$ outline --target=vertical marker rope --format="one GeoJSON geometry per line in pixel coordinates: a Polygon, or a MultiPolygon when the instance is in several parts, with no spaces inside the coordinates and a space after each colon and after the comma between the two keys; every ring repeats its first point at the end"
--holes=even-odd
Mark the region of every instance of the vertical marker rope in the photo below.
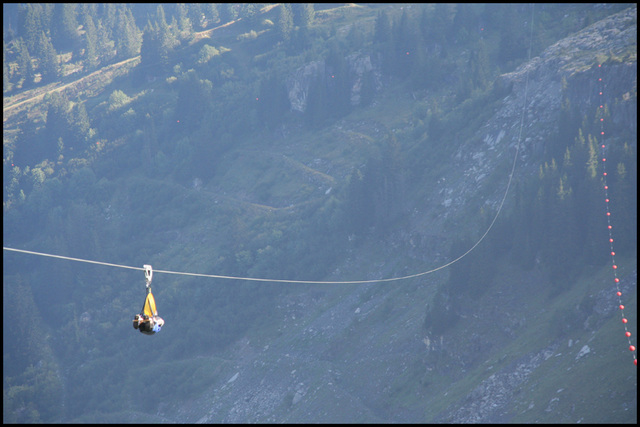
{"type": "Polygon", "coordinates": [[[603,175],[603,181],[606,211],[607,225],[609,237],[610,248],[610,252],[612,263],[612,268],[614,275],[614,280],[616,287],[616,293],[621,314],[621,318],[628,342],[629,348],[633,356],[633,363],[637,366],[636,348],[631,341],[631,333],[628,329],[627,325],[628,321],[624,313],[624,306],[622,302],[622,293],[619,286],[620,281],[617,275],[617,267],[615,259],[614,243],[611,220],[611,214],[609,206],[609,188],[607,182],[606,157],[606,150],[604,126],[604,89],[605,85],[602,76],[602,64],[598,64],[598,105],[600,128],[600,140],[601,156],[603,175]]]}

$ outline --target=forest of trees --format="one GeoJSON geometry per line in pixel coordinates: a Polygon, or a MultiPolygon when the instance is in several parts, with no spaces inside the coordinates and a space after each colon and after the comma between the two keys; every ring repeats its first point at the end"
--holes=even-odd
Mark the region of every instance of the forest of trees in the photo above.
{"type": "MultiPolygon", "coordinates": [[[[76,71],[79,65],[85,73],[116,62],[141,55],[145,66],[157,67],[161,70],[168,66],[168,55],[181,44],[192,39],[194,34],[234,20],[244,20],[252,25],[256,24],[261,4],[219,4],[213,3],[165,4],[151,5],[63,3],[20,3],[10,10],[9,27],[3,29],[3,93],[12,94],[19,90],[54,81],[76,71]]],[[[308,44],[308,30],[313,21],[314,4],[285,4],[280,9],[279,17],[275,24],[280,38],[300,48],[308,44]]]]}
{"type": "MultiPolygon", "coordinates": [[[[77,254],[93,259],[138,260],[165,251],[190,224],[205,220],[218,233],[208,241],[199,236],[174,258],[186,259],[203,249],[210,272],[271,277],[323,278],[347,249],[344,236],[384,236],[399,219],[408,197],[440,156],[455,149],[448,137],[467,125],[458,108],[465,102],[475,108],[468,116],[478,117],[506,95],[493,85],[496,75],[512,70],[526,58],[526,21],[530,12],[527,5],[504,4],[412,5],[403,9],[379,6],[367,24],[357,21],[338,30],[320,10],[321,4],[281,4],[267,17],[261,4],[112,4],[25,3],[16,5],[3,36],[3,91],[5,98],[61,81],[67,82],[121,61],[140,57],[133,70],[96,97],[68,96],[63,92],[48,92],[35,110],[5,130],[3,149],[3,240],[16,244],[35,242],[54,253],[77,254]],[[411,120],[398,132],[384,131],[353,162],[354,168],[324,202],[312,200],[285,220],[273,214],[256,220],[236,207],[219,214],[210,198],[187,192],[195,178],[210,184],[235,148],[263,149],[279,139],[284,129],[317,132],[375,104],[389,87],[416,101],[411,120]],[[299,66],[322,60],[324,73],[311,77],[304,112],[291,111],[286,80],[299,66]],[[363,74],[358,104],[349,95],[355,77],[347,58],[355,52],[366,53],[377,68],[363,74]],[[198,34],[234,20],[241,24],[238,35],[196,40],[198,34]],[[147,206],[172,206],[172,211],[154,212],[147,206]],[[405,146],[419,147],[408,153],[401,150],[405,146]]],[[[607,259],[600,175],[595,171],[599,159],[598,120],[610,107],[579,111],[565,99],[555,133],[546,145],[538,175],[514,183],[514,205],[488,239],[451,271],[450,285],[436,297],[436,308],[427,313],[427,324],[453,325],[457,314],[451,301],[459,294],[480,295],[495,275],[496,259],[507,259],[526,270],[541,262],[559,284],[584,265],[603,265],[607,259]]],[[[111,320],[99,321],[100,335],[86,331],[83,314],[93,310],[92,275],[81,269],[76,274],[66,265],[56,265],[46,275],[18,263],[7,272],[6,317],[21,327],[5,335],[5,360],[11,362],[5,374],[6,413],[21,414],[8,422],[55,422],[80,416],[86,408],[107,412],[110,404],[99,399],[111,386],[106,376],[93,377],[108,357],[108,375],[127,379],[117,399],[124,406],[139,385],[127,364],[128,352],[117,344],[123,336],[111,320]],[[62,331],[55,342],[43,345],[43,331],[22,320],[26,313],[39,313],[62,331]],[[72,381],[88,385],[69,392],[62,407],[62,381],[53,354],[73,365],[72,381]],[[54,291],[46,286],[51,277],[60,285],[54,291]]],[[[191,322],[199,310],[212,310],[216,327],[204,338],[194,330],[167,332],[173,340],[161,357],[180,355],[188,347],[193,354],[223,348],[241,336],[284,291],[246,284],[185,290],[189,303],[173,287],[165,291],[164,307],[175,306],[173,314],[191,322]]],[[[635,250],[637,196],[631,191],[637,179],[635,134],[615,123],[610,131],[619,141],[606,156],[619,222],[617,248],[635,250]]],[[[593,16],[590,8],[580,20],[559,21],[564,5],[549,5],[537,22],[534,53],[546,47],[549,42],[583,27],[593,16]]],[[[112,310],[125,318],[139,292],[118,290],[118,273],[97,291],[112,310]]],[[[475,237],[460,230],[450,248],[450,256],[457,257],[475,237]]],[[[172,367],[176,378],[194,374],[186,364],[172,367]]],[[[179,380],[151,379],[166,389],[180,387],[179,380]]],[[[258,202],[270,199],[267,190],[255,196],[258,202]]]]}

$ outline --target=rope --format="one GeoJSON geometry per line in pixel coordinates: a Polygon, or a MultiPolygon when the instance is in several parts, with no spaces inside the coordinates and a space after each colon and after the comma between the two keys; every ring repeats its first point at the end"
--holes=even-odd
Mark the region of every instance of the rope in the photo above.
{"type": "Polygon", "coordinates": [[[598,64],[598,74],[599,102],[598,113],[600,117],[601,152],[602,178],[605,200],[607,226],[609,238],[612,268],[613,274],[621,317],[628,343],[629,349],[632,352],[633,362],[637,366],[636,347],[632,344],[631,337],[631,333],[628,329],[627,324],[628,320],[625,316],[621,290],[617,273],[617,267],[615,259],[614,243],[610,208],[609,203],[610,199],[609,192],[609,187],[607,183],[606,153],[605,134],[604,127],[605,115],[604,108],[605,104],[603,95],[605,85],[602,76],[603,75],[602,64],[598,64]]]}
{"type": "MultiPolygon", "coordinates": [[[[517,140],[516,151],[509,176],[505,192],[501,200],[495,216],[486,230],[474,245],[460,256],[449,262],[433,269],[414,274],[404,276],[381,279],[358,280],[348,281],[321,281],[299,280],[275,279],[247,277],[195,273],[164,270],[154,270],[155,273],[159,273],[198,277],[233,280],[274,283],[315,284],[361,284],[379,282],[391,282],[405,280],[419,277],[436,272],[449,266],[457,262],[466,256],[476,248],[484,239],[493,227],[499,216],[502,210],[512,182],[519,153],[526,110],[529,80],[529,67],[527,67],[525,81],[524,98],[519,130],[517,140]]],[[[4,250],[22,253],[101,265],[113,267],[144,271],[144,268],[69,257],[6,247],[3,247],[4,250]]],[[[531,58],[533,31],[534,5],[532,5],[532,12],[529,49],[527,63],[531,58]]]]}

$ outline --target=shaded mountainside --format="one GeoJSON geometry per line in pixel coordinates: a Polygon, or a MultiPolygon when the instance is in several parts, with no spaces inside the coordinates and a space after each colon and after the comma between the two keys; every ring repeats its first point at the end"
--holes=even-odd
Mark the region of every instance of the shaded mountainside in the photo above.
{"type": "Polygon", "coordinates": [[[463,7],[408,5],[317,4],[310,37],[297,26],[288,44],[281,41],[287,8],[272,4],[189,39],[167,58],[169,66],[148,66],[143,55],[111,77],[95,72],[65,89],[75,97],[65,103],[51,94],[17,106],[5,120],[5,186],[4,245],[131,266],[153,265],[157,270],[297,280],[372,280],[363,284],[288,284],[154,274],[153,289],[165,327],[154,337],[140,336],[129,323],[145,296],[142,272],[8,253],[3,253],[4,422],[320,423],[637,423],[637,373],[620,318],[616,288],[622,293],[634,345],[637,319],[637,7],[576,6],[605,19],[593,23],[567,6],[536,7],[539,49],[529,61],[520,46],[529,33],[505,22],[529,20],[529,6],[469,6],[463,7]],[[612,278],[597,150],[601,116],[606,124],[618,284],[612,278]],[[81,143],[70,144],[82,129],[74,125],[84,109],[91,118],[81,143]],[[424,44],[401,44],[413,30],[424,36],[424,44]],[[477,76],[484,42],[488,44],[484,79],[477,76]],[[387,31],[389,40],[363,43],[387,31]],[[392,282],[374,280],[428,273],[392,282]],[[597,79],[603,75],[606,89],[601,98],[597,79]],[[51,157],[36,157],[43,146],[51,157]],[[481,240],[468,255],[449,265],[481,240]]]}
{"type": "MultiPolygon", "coordinates": [[[[553,301],[540,291],[550,279],[540,268],[525,271],[512,267],[501,268],[485,296],[466,308],[456,326],[442,335],[428,335],[423,326],[423,310],[446,273],[440,272],[412,282],[299,291],[277,305],[278,333],[246,337],[231,349],[226,367],[214,386],[202,396],[176,410],[177,419],[202,422],[423,422],[465,423],[476,422],[635,422],[637,418],[637,383],[635,369],[626,348],[613,295],[616,289],[608,272],[590,268],[581,272],[580,283],[553,301]]],[[[508,164],[515,152],[528,72],[527,113],[517,177],[539,172],[539,158],[556,127],[564,98],[583,112],[593,107],[596,98],[597,58],[607,52],[624,60],[606,64],[607,100],[616,110],[613,114],[635,133],[636,102],[615,102],[636,91],[636,12],[634,7],[556,43],[516,71],[499,77],[498,84],[511,90],[472,138],[458,149],[424,204],[420,206],[420,216],[430,218],[429,224],[414,218],[403,232],[406,240],[429,239],[450,215],[458,218],[475,194],[491,194],[484,203],[495,208],[503,194],[509,168],[495,165],[508,164]]],[[[629,258],[620,286],[635,317],[636,283],[635,261],[629,258]]],[[[404,248],[410,246],[398,233],[385,243],[404,248]]],[[[390,263],[395,261],[393,246],[376,255],[390,263]]],[[[340,269],[347,270],[357,264],[358,254],[353,253],[340,269]]],[[[369,251],[363,257],[371,261],[376,254],[369,251]]]]}

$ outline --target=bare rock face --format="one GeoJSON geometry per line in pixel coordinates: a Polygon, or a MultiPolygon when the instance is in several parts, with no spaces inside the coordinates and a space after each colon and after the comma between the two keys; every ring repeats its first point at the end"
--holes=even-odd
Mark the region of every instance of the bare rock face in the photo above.
{"type": "MultiPolygon", "coordinates": [[[[462,145],[455,157],[457,167],[450,170],[464,169],[463,179],[459,178],[459,172],[452,172],[450,176],[445,176],[447,186],[439,203],[451,208],[462,206],[471,194],[476,193],[495,167],[497,160],[511,158],[519,150],[520,173],[535,171],[535,160],[543,151],[550,138],[557,129],[557,118],[565,98],[573,105],[585,107],[598,100],[598,64],[608,59],[602,72],[606,74],[606,87],[605,102],[616,110],[614,115],[617,120],[626,120],[631,127],[636,126],[637,106],[635,102],[614,102],[625,98],[625,93],[637,86],[637,61],[633,52],[637,52],[637,8],[632,7],[596,23],[552,45],[538,56],[525,63],[513,72],[504,74],[497,78],[495,84],[497,93],[506,93],[500,108],[496,112],[468,142],[462,145]]],[[[505,191],[497,188],[491,205],[494,209],[505,191]]]]}
{"type": "MultiPolygon", "coordinates": [[[[286,85],[291,110],[304,113],[307,107],[307,99],[311,83],[324,74],[330,72],[323,59],[318,61],[313,61],[305,65],[300,67],[287,78],[286,85]]],[[[360,95],[363,84],[363,79],[366,73],[373,72],[374,86],[376,91],[381,89],[382,85],[381,75],[379,61],[367,54],[356,52],[346,57],[345,59],[348,65],[349,73],[349,85],[351,89],[350,98],[352,106],[360,105],[360,95]]]]}
{"type": "Polygon", "coordinates": [[[326,69],[324,61],[314,61],[297,69],[286,81],[288,96],[291,106],[291,110],[303,113],[306,109],[307,104],[307,100],[310,84],[316,77],[324,73],[326,69]]]}

